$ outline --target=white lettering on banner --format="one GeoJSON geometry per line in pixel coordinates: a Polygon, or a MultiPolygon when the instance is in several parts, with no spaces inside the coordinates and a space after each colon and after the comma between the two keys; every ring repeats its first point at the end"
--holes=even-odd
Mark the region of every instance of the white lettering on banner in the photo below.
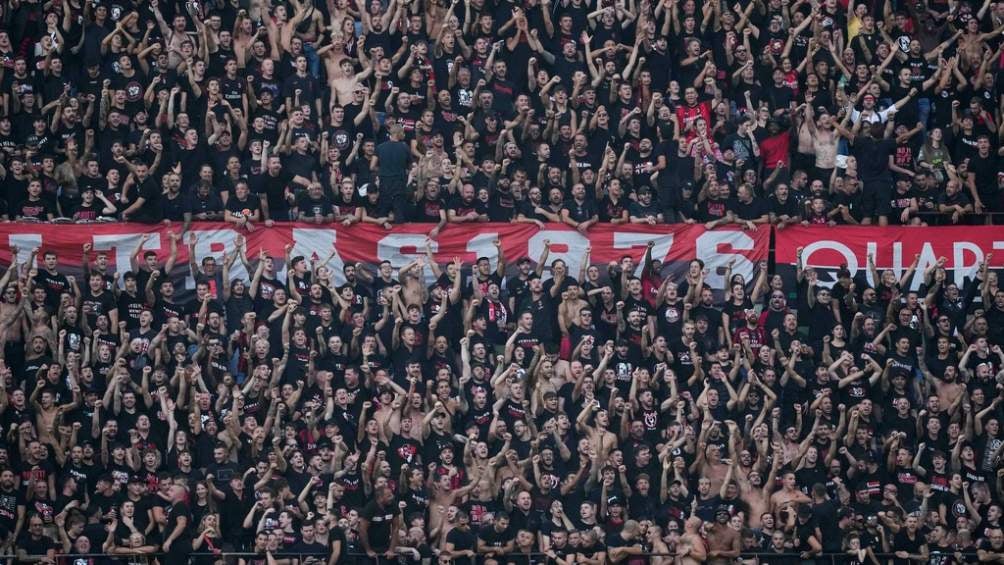
{"type": "MultiPolygon", "coordinates": [[[[446,230],[438,240],[430,242],[437,261],[442,266],[458,255],[469,268],[476,257],[489,257],[494,267],[499,266],[497,252],[493,252],[495,239],[501,238],[513,259],[526,256],[534,260],[540,259],[545,239],[553,243],[547,263],[562,259],[573,276],[577,276],[583,265],[585,248],[592,247],[591,259],[600,266],[627,254],[637,259],[642,258],[648,241],[653,241],[652,258],[679,264],[672,268],[682,270],[686,260],[701,255],[719,270],[731,259],[737,260],[736,272],[750,277],[753,265],[738,254],[752,255],[754,261],[767,253],[768,228],[746,233],[725,229],[700,236],[704,229],[699,227],[675,226],[664,231],[627,226],[623,232],[619,226],[600,225],[587,235],[561,226],[550,226],[540,233],[509,224],[485,224],[469,229],[446,230]],[[700,253],[694,250],[696,242],[700,242],[700,253]]],[[[258,250],[262,247],[275,256],[280,277],[285,276],[281,255],[284,245],[292,243],[291,255],[328,260],[333,279],[338,285],[344,282],[343,263],[360,261],[372,267],[382,260],[387,260],[398,269],[408,262],[425,258],[426,235],[412,227],[403,227],[386,232],[374,226],[355,226],[351,232],[332,226],[284,224],[271,229],[260,229],[246,235],[251,261],[256,262],[258,250]]],[[[121,273],[130,269],[131,256],[145,233],[148,238],[139,252],[154,251],[161,266],[166,260],[171,242],[168,237],[169,227],[123,224],[68,231],[64,226],[9,224],[0,226],[0,231],[9,243],[20,247],[20,260],[24,262],[34,247],[59,253],[61,268],[80,276],[79,249],[83,243],[91,242],[95,248],[108,253],[112,269],[121,273]]],[[[191,257],[198,267],[206,257],[215,257],[221,266],[223,253],[233,256],[237,230],[223,223],[195,222],[190,228],[199,236],[191,257]]],[[[182,240],[179,260],[170,274],[183,300],[188,298],[194,285],[190,275],[188,245],[182,240]]],[[[233,263],[231,278],[251,278],[242,261],[233,263]]],[[[426,268],[423,276],[431,279],[431,269],[426,268]]]]}
{"type": "Polygon", "coordinates": [[[718,271],[728,266],[729,262],[734,260],[732,271],[732,275],[741,274],[746,284],[750,283],[754,272],[754,263],[741,254],[720,251],[720,247],[724,246],[729,249],[737,251],[747,251],[755,249],[755,241],[745,233],[738,231],[710,231],[704,233],[697,238],[695,244],[697,257],[703,261],[709,273],[704,282],[714,288],[726,288],[723,274],[718,271]]]}
{"type": "MultiPolygon", "coordinates": [[[[964,283],[965,277],[974,274],[984,260],[985,256],[982,249],[975,243],[967,241],[956,241],[953,245],[953,255],[952,259],[953,277],[955,283],[960,286],[964,283]],[[975,257],[973,262],[968,264],[964,261],[968,253],[975,257]]],[[[917,272],[922,272],[919,267],[917,272]]]]}
{"type": "MultiPolygon", "coordinates": [[[[114,251],[113,272],[119,273],[120,275],[132,270],[131,263],[132,254],[140,240],[142,233],[115,233],[117,234],[98,235],[92,236],[94,251],[114,251]]],[[[153,232],[148,234],[149,238],[142,246],[142,250],[149,250],[158,251],[161,246],[161,239],[160,234],[153,232]]],[[[143,261],[142,251],[137,259],[140,265],[143,261]]],[[[116,280],[115,285],[122,287],[122,280],[116,280]]],[[[162,264],[165,259],[158,254],[158,259],[162,264]]]]}
{"type": "MultiPolygon", "coordinates": [[[[885,263],[880,259],[877,252],[878,246],[877,242],[871,241],[866,244],[866,255],[875,258],[875,266],[880,275],[883,270],[890,269],[894,272],[897,278],[902,277],[903,271],[902,242],[898,241],[893,242],[891,247],[892,253],[892,266],[885,263]]],[[[869,284],[874,287],[879,282],[873,280],[872,274],[869,268],[865,275],[869,284]]],[[[855,275],[855,271],[851,271],[852,278],[855,275]]],[[[867,266],[867,258],[865,264],[867,266]]]]}
{"type": "Polygon", "coordinates": [[[495,232],[479,233],[479,234],[470,239],[466,247],[466,251],[474,254],[475,260],[480,257],[487,257],[491,265],[491,271],[496,272],[498,261],[498,252],[493,242],[499,238],[499,234],[495,232]]]}
{"type": "Polygon", "coordinates": [[[331,272],[332,279],[335,284],[341,285],[346,282],[344,274],[344,263],[340,255],[337,251],[337,231],[329,229],[314,229],[292,228],[293,248],[291,258],[300,255],[304,256],[309,263],[311,257],[316,254],[320,262],[330,259],[326,266],[331,272]]]}
{"type": "MultiPolygon", "coordinates": [[[[820,268],[819,285],[831,288],[836,280],[835,271],[841,263],[845,263],[852,278],[858,275],[860,270],[865,268],[867,259],[859,263],[858,258],[849,246],[841,242],[832,240],[820,240],[807,244],[804,248],[802,258],[803,266],[820,268]],[[842,257],[842,261],[834,262],[828,261],[824,264],[813,264],[812,255],[820,251],[838,252],[842,257]]],[[[945,267],[952,272],[953,281],[957,284],[962,284],[967,276],[972,278],[985,258],[984,250],[979,244],[971,241],[954,241],[952,245],[952,252],[945,267]]],[[[903,259],[903,242],[893,242],[889,248],[890,255],[886,256],[877,254],[880,242],[870,241],[865,244],[865,255],[876,257],[876,269],[880,274],[884,270],[892,270],[897,278],[901,277],[912,262],[912,257],[908,263],[903,259]]],[[[935,250],[935,242],[924,241],[920,244],[918,264],[915,275],[910,282],[908,290],[918,290],[923,283],[922,272],[936,265],[939,257],[935,250]]],[[[869,269],[864,274],[869,284],[876,284],[869,269]]],[[[1004,249],[1004,241],[994,241],[993,249],[1004,249]]]]}
{"type": "MultiPolygon", "coordinates": [[[[927,269],[936,265],[938,259],[930,242],[925,242],[922,247],[916,269],[915,274],[912,278],[909,289],[914,291],[918,290],[923,282],[923,274],[927,269]]],[[[902,277],[902,273],[897,273],[897,277],[902,277]]],[[[910,260],[911,265],[913,260],[910,260]]]]}
{"type": "Polygon", "coordinates": [[[560,259],[566,263],[568,274],[574,277],[578,276],[584,256],[586,247],[590,245],[589,239],[576,231],[542,230],[531,236],[527,243],[528,255],[531,259],[536,260],[540,257],[544,249],[544,241],[549,240],[551,244],[551,250],[549,254],[545,271],[549,275],[550,264],[555,260],[560,259]]]}
{"type": "MultiPolygon", "coordinates": [[[[646,247],[649,241],[655,242],[652,251],[651,258],[665,263],[674,242],[674,233],[657,235],[642,233],[627,233],[615,232],[613,240],[613,249],[628,249],[636,247],[646,247]]],[[[644,269],[644,252],[643,250],[641,256],[636,259],[637,266],[634,275],[640,277],[644,269]]]]}
{"type": "MultiPolygon", "coordinates": [[[[877,252],[878,248],[878,242],[868,242],[866,246],[867,253],[875,258],[875,266],[880,275],[885,270],[892,270],[897,279],[901,278],[912,263],[913,259],[904,262],[902,242],[897,241],[892,243],[892,266],[887,265],[877,252]]],[[[922,274],[927,268],[937,264],[937,257],[930,242],[922,242],[920,253],[920,258],[915,272],[922,274]]],[[[923,281],[923,277],[914,276],[910,282],[909,290],[918,290],[923,281]]],[[[866,274],[866,278],[873,287],[877,282],[873,280],[870,269],[866,274]]],[[[852,277],[856,274],[856,270],[851,270],[852,277]]]]}
{"type": "MultiPolygon", "coordinates": [[[[215,257],[218,270],[223,271],[223,255],[224,251],[232,257],[237,251],[234,244],[237,232],[230,229],[222,229],[218,230],[212,230],[190,231],[198,236],[194,251],[195,258],[190,259],[201,268],[201,261],[207,257],[215,257]]],[[[240,279],[249,280],[250,276],[241,260],[236,260],[229,272],[230,280],[240,279]]],[[[188,289],[195,289],[195,281],[190,272],[185,278],[184,287],[188,289]]],[[[186,234],[184,242],[179,242],[179,246],[183,243],[187,245],[188,234],[186,234]]]]}
{"type": "MultiPolygon", "coordinates": [[[[857,273],[859,266],[857,259],[852,250],[844,244],[840,242],[829,240],[821,240],[812,243],[804,247],[802,257],[802,262],[805,267],[812,266],[811,256],[814,252],[822,250],[830,250],[838,252],[843,256],[843,260],[851,274],[852,278],[857,273]]],[[[832,280],[823,280],[821,277],[818,281],[821,286],[830,287],[837,281],[834,273],[832,280]]]]}
{"type": "MultiPolygon", "coordinates": [[[[31,254],[31,251],[35,248],[40,248],[40,253],[42,253],[41,249],[42,245],[42,235],[38,233],[17,233],[8,235],[8,246],[18,248],[18,256],[16,259],[19,264],[27,261],[31,254]]],[[[37,268],[44,257],[38,256],[35,260],[35,265],[30,265],[29,268],[37,268]]]]}
{"type": "MultiPolygon", "coordinates": [[[[380,239],[377,245],[377,262],[388,261],[396,269],[425,256],[424,249],[427,236],[423,234],[403,233],[392,234],[387,235],[380,239]],[[401,250],[409,247],[416,248],[416,253],[405,253],[401,250]]],[[[431,269],[427,267],[422,271],[427,282],[433,277],[431,269]]],[[[434,239],[430,243],[433,253],[438,252],[438,243],[434,239]]]]}

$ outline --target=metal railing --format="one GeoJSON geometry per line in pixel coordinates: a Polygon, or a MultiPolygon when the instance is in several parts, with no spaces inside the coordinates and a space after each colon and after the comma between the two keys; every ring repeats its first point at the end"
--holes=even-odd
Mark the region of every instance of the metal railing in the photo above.
{"type": "MultiPolygon", "coordinates": [[[[801,553],[743,552],[738,559],[749,560],[760,558],[784,558],[793,559],[803,563],[813,562],[823,565],[836,565],[855,555],[848,552],[820,553],[803,558],[801,553]]],[[[135,562],[140,559],[164,561],[165,553],[117,553],[112,555],[104,553],[65,553],[56,555],[56,564],[64,564],[71,563],[78,559],[131,560],[135,562]]],[[[251,552],[193,552],[188,555],[188,564],[203,563],[221,560],[235,564],[239,558],[261,558],[263,554],[251,552]]],[[[381,555],[370,559],[365,553],[355,552],[343,552],[343,559],[348,563],[358,563],[397,564],[397,558],[388,558],[381,555]]],[[[292,559],[301,564],[312,558],[327,563],[331,553],[306,553],[277,552],[270,554],[277,560],[292,559]]],[[[549,553],[539,552],[522,553],[513,552],[500,557],[513,556],[547,558],[549,553]]],[[[676,553],[646,552],[631,557],[676,557],[676,553]]],[[[477,558],[471,557],[453,558],[450,562],[459,565],[476,564],[477,558]]],[[[950,553],[960,556],[964,559],[977,559],[977,554],[975,550],[950,553]]],[[[879,560],[897,558],[894,552],[884,553],[874,552],[873,555],[879,560]]],[[[167,565],[183,565],[182,561],[172,560],[167,565]]],[[[0,556],[1,563],[6,556],[0,556]]]]}

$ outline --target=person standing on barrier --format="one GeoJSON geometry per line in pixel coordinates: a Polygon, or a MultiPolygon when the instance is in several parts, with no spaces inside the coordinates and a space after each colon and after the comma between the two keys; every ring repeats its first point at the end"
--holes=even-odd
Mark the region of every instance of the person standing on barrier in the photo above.
{"type": "Polygon", "coordinates": [[[389,200],[393,206],[395,223],[402,223],[408,221],[411,215],[410,199],[406,193],[407,189],[406,183],[409,163],[411,154],[407,144],[403,141],[405,137],[403,127],[398,124],[392,124],[389,129],[389,140],[377,145],[371,168],[377,168],[380,190],[385,199],[389,200]]]}

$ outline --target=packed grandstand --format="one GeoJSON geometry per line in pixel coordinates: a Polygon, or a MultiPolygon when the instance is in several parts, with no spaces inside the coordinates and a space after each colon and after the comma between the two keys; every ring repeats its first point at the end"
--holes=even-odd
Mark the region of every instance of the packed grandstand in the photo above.
{"type": "Polygon", "coordinates": [[[892,564],[1004,562],[1004,293],[998,278],[1004,255],[1001,147],[1004,2],[795,0],[527,0],[251,1],[5,0],[0,12],[0,562],[51,565],[631,564],[892,564]]]}

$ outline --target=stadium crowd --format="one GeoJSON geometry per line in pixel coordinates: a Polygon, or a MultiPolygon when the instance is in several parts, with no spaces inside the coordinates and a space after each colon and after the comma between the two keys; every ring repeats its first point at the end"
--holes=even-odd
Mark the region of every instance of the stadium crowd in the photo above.
{"type": "Polygon", "coordinates": [[[190,222],[216,219],[248,232],[293,220],[324,225],[426,223],[432,240],[450,223],[561,222],[587,234],[594,224],[812,225],[991,224],[1003,213],[999,134],[1004,2],[972,1],[704,0],[487,0],[255,1],[4,0],[0,6],[0,203],[4,221],[170,223],[169,256],[137,247],[127,268],[85,244],[78,281],[50,248],[23,250],[0,278],[0,379],[0,559],[47,565],[122,563],[280,565],[363,563],[560,564],[830,563],[878,564],[1004,562],[1004,293],[987,261],[958,285],[941,264],[900,274],[869,266],[867,278],[842,270],[831,288],[800,260],[794,287],[761,263],[749,281],[727,272],[725,288],[711,288],[700,260],[675,279],[650,254],[577,271],[547,256],[483,259],[439,265],[432,254],[404,266],[347,264],[338,278],[322,259],[257,252],[239,236],[223,255],[188,262],[196,292],[187,296],[173,277],[180,247],[198,244],[190,222]],[[233,276],[239,260],[251,278],[233,276]]]}

